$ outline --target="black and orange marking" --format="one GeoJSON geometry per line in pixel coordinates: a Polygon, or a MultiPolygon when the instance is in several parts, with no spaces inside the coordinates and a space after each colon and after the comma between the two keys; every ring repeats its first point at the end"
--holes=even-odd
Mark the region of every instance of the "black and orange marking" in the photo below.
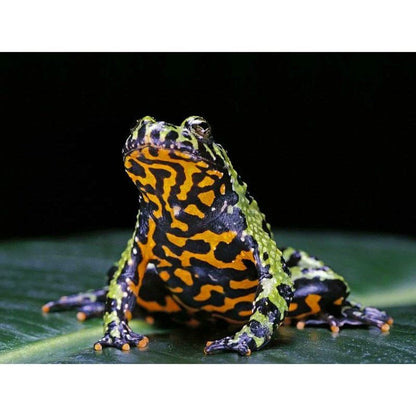
{"type": "Polygon", "coordinates": [[[226,207],[235,204],[237,197],[229,189],[230,179],[227,174],[218,170],[204,160],[193,160],[190,155],[169,149],[144,147],[130,152],[125,158],[126,171],[143,195],[142,211],[150,214],[144,220],[148,224],[140,226],[147,229],[146,240],[138,242],[138,248],[142,253],[142,259],[137,268],[137,286],[131,288],[137,299],[137,304],[148,312],[165,312],[169,314],[186,310],[193,317],[197,311],[205,311],[216,318],[232,322],[246,322],[250,314],[257,286],[254,255],[250,240],[245,242],[241,238],[242,226],[242,216],[236,208],[232,213],[227,212],[226,207]],[[155,265],[159,276],[167,288],[165,297],[149,300],[149,293],[144,292],[148,298],[143,299],[142,290],[143,283],[147,278],[146,272],[149,261],[155,265]],[[235,222],[235,229],[228,225],[235,222]]]}

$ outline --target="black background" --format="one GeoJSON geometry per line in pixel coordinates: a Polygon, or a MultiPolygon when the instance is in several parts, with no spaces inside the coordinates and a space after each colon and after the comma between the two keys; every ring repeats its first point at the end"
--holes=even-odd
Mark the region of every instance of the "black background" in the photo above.
{"type": "Polygon", "coordinates": [[[328,229],[396,233],[415,236],[414,172],[416,120],[416,54],[334,53],[108,53],[26,53],[4,54],[0,54],[2,190],[1,238],[67,234],[84,231],[133,226],[137,209],[137,191],[123,171],[121,149],[136,119],[145,115],[177,124],[190,115],[202,115],[210,122],[215,139],[227,149],[234,166],[243,178],[273,227],[291,229],[328,229]]]}

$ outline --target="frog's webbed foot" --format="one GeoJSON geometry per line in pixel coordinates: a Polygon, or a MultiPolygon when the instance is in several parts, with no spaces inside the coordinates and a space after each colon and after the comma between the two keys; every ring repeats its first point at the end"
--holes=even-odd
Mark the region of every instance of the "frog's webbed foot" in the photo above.
{"type": "Polygon", "coordinates": [[[229,351],[236,352],[242,356],[249,356],[251,353],[251,348],[248,346],[253,342],[247,337],[239,337],[237,338],[228,336],[221,339],[213,341],[208,341],[204,349],[204,354],[212,354],[218,352],[224,352],[229,351]]]}
{"type": "Polygon", "coordinates": [[[324,314],[305,320],[298,321],[297,324],[298,329],[302,329],[305,325],[309,326],[327,324],[331,330],[333,332],[337,333],[343,325],[360,326],[370,326],[378,327],[383,332],[388,332],[394,320],[388,314],[373,307],[363,307],[359,304],[355,304],[347,301],[343,306],[339,315],[324,314]]]}
{"type": "Polygon", "coordinates": [[[104,336],[98,341],[94,345],[94,350],[99,351],[106,347],[112,347],[116,348],[120,350],[127,351],[132,347],[144,348],[149,344],[149,340],[146,336],[133,332],[130,328],[126,322],[122,321],[118,325],[112,322],[108,327],[104,336]]]}
{"type": "Polygon", "coordinates": [[[385,312],[373,307],[363,307],[359,304],[354,304],[351,302],[347,302],[342,308],[341,312],[343,324],[354,325],[375,326],[379,328],[382,332],[386,332],[390,329],[390,325],[392,325],[393,321],[392,317],[385,312]]]}
{"type": "MultiPolygon", "coordinates": [[[[226,351],[236,352],[243,356],[249,356],[252,352],[262,348],[271,340],[275,324],[275,320],[272,314],[262,317],[261,312],[263,309],[260,307],[257,311],[251,318],[255,317],[256,319],[252,319],[242,327],[242,329],[233,336],[229,336],[213,341],[208,341],[204,349],[204,354],[210,354],[218,352],[228,352],[226,351]],[[257,319],[262,319],[263,317],[263,322],[259,322],[257,319]]],[[[259,301],[263,306],[268,302],[259,301]]]]}
{"type": "Polygon", "coordinates": [[[42,310],[44,313],[65,311],[68,310],[78,310],[77,317],[79,320],[83,321],[92,317],[99,317],[103,315],[105,304],[105,299],[109,288],[105,287],[100,289],[61,297],[61,298],[55,301],[51,301],[42,306],[42,310]]]}

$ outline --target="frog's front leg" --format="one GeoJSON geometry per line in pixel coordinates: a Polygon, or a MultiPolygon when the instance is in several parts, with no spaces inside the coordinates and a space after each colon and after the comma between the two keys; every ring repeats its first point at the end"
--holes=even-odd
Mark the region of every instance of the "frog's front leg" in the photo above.
{"type": "Polygon", "coordinates": [[[208,341],[204,349],[205,354],[210,354],[223,351],[233,351],[237,352],[241,355],[250,355],[252,351],[258,350],[263,347],[270,341],[274,331],[282,322],[288,310],[288,306],[292,298],[293,294],[291,286],[280,281],[282,280],[269,274],[266,274],[261,277],[255,300],[253,304],[253,310],[248,323],[244,325],[242,329],[235,334],[215,341],[208,341]]]}
{"type": "Polygon", "coordinates": [[[140,270],[144,274],[146,267],[146,263],[138,243],[139,238],[136,234],[129,242],[118,263],[117,268],[109,284],[104,313],[104,336],[94,344],[94,350],[99,351],[104,347],[114,347],[123,350],[129,350],[131,346],[144,347],[148,344],[148,338],[140,334],[134,333],[128,325],[128,321],[131,317],[136,302],[138,283],[140,270]]]}
{"type": "Polygon", "coordinates": [[[148,338],[131,330],[128,324],[128,320],[134,307],[136,300],[136,296],[130,285],[134,282],[132,274],[127,271],[120,273],[119,277],[113,280],[110,285],[105,308],[104,317],[104,336],[94,344],[94,349],[99,352],[104,347],[114,347],[126,351],[130,349],[130,346],[145,347],[148,343],[148,338]]]}

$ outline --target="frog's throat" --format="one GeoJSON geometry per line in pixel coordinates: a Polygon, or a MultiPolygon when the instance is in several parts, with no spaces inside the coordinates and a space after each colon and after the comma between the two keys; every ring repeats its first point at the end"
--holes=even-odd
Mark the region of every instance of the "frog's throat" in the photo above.
{"type": "MultiPolygon", "coordinates": [[[[202,198],[201,202],[211,208],[212,204],[215,199],[215,191],[202,190],[203,177],[212,186],[220,180],[224,175],[224,169],[215,167],[213,161],[207,160],[201,156],[175,149],[169,149],[152,146],[143,146],[126,154],[124,161],[124,166],[127,174],[139,190],[139,191],[150,194],[160,195],[164,201],[164,204],[172,204],[167,200],[171,197],[172,189],[179,184],[178,201],[188,201],[189,195],[193,195],[192,190],[195,190],[195,197],[202,198]],[[198,180],[194,176],[198,174],[198,180]],[[158,178],[163,180],[158,182],[158,178]]],[[[222,192],[226,191],[224,186],[222,192]]],[[[221,192],[219,188],[217,192],[221,192]]]]}
{"type": "MultiPolygon", "coordinates": [[[[152,150],[158,154],[161,151],[168,151],[171,157],[173,155],[172,162],[176,158],[180,158],[191,161],[197,164],[205,163],[208,165],[207,168],[212,168],[221,171],[225,170],[224,169],[223,159],[217,158],[211,159],[207,157],[203,157],[198,150],[192,150],[178,146],[172,145],[160,146],[156,146],[152,144],[144,144],[146,145],[141,145],[134,148],[123,151],[123,162],[125,163],[127,158],[133,154],[131,153],[137,152],[145,156],[146,159],[146,151],[152,152],[152,150]]],[[[157,160],[157,157],[154,157],[153,160],[157,160]]]]}

